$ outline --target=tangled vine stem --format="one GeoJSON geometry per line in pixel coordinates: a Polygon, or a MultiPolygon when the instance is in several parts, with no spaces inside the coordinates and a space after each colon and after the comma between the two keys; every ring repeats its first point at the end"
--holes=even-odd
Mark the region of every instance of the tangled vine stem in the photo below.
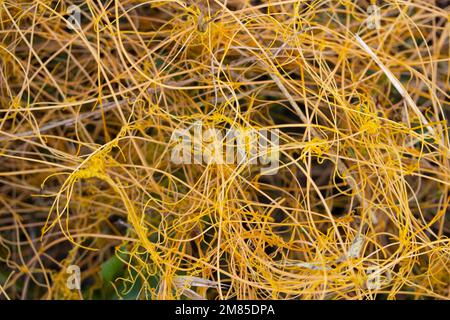
{"type": "MultiPolygon", "coordinates": [[[[0,0],[0,298],[54,299],[136,298],[147,299],[393,299],[450,298],[449,137],[449,6],[443,1],[413,0],[364,1],[292,0],[268,1],[233,0],[157,1],[24,1],[0,0]],[[195,128],[199,122],[201,130],[278,131],[278,141],[267,146],[276,156],[278,163],[275,174],[263,174],[261,163],[248,158],[238,163],[175,163],[171,158],[176,130],[195,128]],[[80,267],[81,286],[75,290],[68,284],[71,266],[80,267]]],[[[224,138],[215,141],[223,151],[228,146],[224,138]]],[[[206,142],[202,141],[190,151],[204,150],[206,142]]]]}

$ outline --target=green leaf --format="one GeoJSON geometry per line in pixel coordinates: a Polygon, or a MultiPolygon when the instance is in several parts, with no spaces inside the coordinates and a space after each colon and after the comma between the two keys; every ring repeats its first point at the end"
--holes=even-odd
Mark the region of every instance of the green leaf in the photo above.
{"type": "Polygon", "coordinates": [[[101,269],[101,275],[103,280],[107,282],[109,282],[113,281],[119,276],[122,274],[124,267],[124,262],[121,260],[115,255],[102,264],[101,269]]]}

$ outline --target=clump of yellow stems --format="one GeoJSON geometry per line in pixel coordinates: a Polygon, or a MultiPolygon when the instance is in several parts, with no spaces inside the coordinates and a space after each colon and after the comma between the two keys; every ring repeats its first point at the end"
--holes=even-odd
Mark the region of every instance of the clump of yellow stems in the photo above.
{"type": "Polygon", "coordinates": [[[136,287],[135,299],[413,299],[450,297],[449,146],[447,118],[449,114],[449,8],[426,0],[382,1],[374,13],[367,10],[373,1],[233,1],[229,0],[165,1],[86,1],[78,4],[81,12],[80,28],[68,28],[70,1],[1,1],[0,8],[0,298],[90,299],[110,281],[115,297],[127,297],[136,287]],[[205,129],[279,130],[279,169],[275,175],[262,175],[259,163],[177,164],[170,160],[175,130],[194,127],[199,121],[205,129]],[[66,268],[72,264],[81,267],[81,290],[71,291],[66,286],[66,268]],[[100,275],[113,256],[125,269],[111,280],[100,275]]]}

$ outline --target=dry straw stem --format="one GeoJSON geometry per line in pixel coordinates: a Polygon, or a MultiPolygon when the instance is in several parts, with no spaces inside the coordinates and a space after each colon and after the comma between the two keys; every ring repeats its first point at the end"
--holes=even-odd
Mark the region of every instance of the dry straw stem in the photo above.
{"type": "Polygon", "coordinates": [[[295,1],[206,1],[18,1],[0,1],[0,299],[113,299],[117,298],[160,299],[450,299],[449,194],[450,177],[448,125],[449,107],[449,6],[443,1],[410,0],[368,1],[295,1]],[[194,128],[200,120],[203,129],[279,131],[279,144],[270,147],[279,152],[279,167],[274,175],[262,175],[262,163],[220,164],[175,164],[171,159],[176,129],[194,128]],[[69,290],[67,268],[73,264],[81,268],[81,289],[69,290]],[[68,28],[71,19],[66,10],[74,3],[80,8],[80,28],[68,28]],[[377,17],[367,8],[374,4],[379,8],[377,17]]]}

